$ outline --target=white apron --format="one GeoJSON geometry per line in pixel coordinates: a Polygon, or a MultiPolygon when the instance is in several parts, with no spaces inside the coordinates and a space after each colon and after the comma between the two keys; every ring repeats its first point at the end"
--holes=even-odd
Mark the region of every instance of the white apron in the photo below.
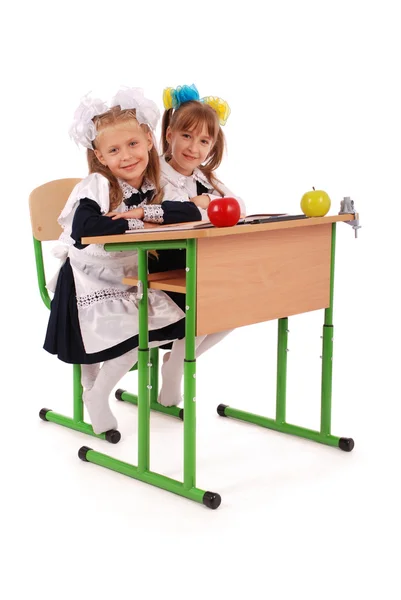
{"type": "MultiPolygon", "coordinates": [[[[74,247],[74,241],[70,236],[73,218],[81,199],[88,198],[98,203],[103,214],[109,213],[109,183],[101,174],[91,174],[74,188],[58,220],[63,229],[60,240],[66,244],[64,257],[69,256],[74,278],[79,321],[84,346],[87,353],[95,353],[112,347],[139,333],[138,302],[136,297],[137,287],[122,284],[123,277],[136,277],[138,272],[137,252],[106,252],[103,246],[92,244],[81,250],[74,247]]],[[[176,322],[185,316],[183,312],[164,292],[157,290],[148,290],[148,330],[156,330],[176,322]]],[[[47,285],[49,290],[54,291],[57,275],[47,285]]],[[[126,205],[122,202],[115,212],[124,212],[126,205]]]]}

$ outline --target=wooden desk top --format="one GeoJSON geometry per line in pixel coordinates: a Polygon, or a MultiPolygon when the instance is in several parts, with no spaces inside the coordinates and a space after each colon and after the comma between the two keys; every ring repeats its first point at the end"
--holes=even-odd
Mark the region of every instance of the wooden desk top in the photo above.
{"type": "Polygon", "coordinates": [[[82,244],[128,243],[154,241],[207,238],[223,236],[240,235],[250,233],[283,229],[314,226],[319,225],[337,222],[344,222],[352,220],[359,217],[350,213],[340,215],[330,215],[323,217],[310,218],[258,224],[242,225],[231,227],[202,229],[198,230],[190,230],[158,232],[153,233],[151,228],[148,233],[138,233],[88,237],[82,237],[82,244]]]}

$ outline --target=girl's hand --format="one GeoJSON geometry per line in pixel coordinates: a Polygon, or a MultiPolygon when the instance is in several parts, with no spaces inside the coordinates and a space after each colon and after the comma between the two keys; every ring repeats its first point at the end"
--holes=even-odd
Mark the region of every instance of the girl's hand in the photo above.
{"type": "Polygon", "coordinates": [[[150,228],[160,227],[160,225],[156,223],[144,222],[144,227],[145,229],[150,228]]]}
{"type": "Polygon", "coordinates": [[[119,213],[114,212],[110,212],[105,216],[108,216],[112,218],[112,220],[123,219],[143,219],[144,217],[144,213],[143,208],[135,208],[125,212],[119,213]]]}
{"type": "Polygon", "coordinates": [[[200,195],[190,199],[190,201],[194,203],[198,208],[207,209],[210,203],[210,197],[207,195],[200,195]]]}

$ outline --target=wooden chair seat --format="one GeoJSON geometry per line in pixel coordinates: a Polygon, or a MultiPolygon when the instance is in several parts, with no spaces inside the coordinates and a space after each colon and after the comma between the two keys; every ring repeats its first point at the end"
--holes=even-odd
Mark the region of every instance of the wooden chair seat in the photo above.
{"type": "MultiPolygon", "coordinates": [[[[184,269],[179,270],[174,270],[158,273],[148,274],[148,287],[152,289],[175,292],[186,294],[186,274],[184,269]]],[[[128,277],[122,280],[123,283],[129,285],[137,285],[138,281],[138,278],[128,277]]]]}

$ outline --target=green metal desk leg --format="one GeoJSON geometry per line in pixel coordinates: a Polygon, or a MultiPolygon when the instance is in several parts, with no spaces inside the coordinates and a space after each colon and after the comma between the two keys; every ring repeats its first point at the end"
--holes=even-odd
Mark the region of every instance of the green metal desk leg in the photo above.
{"type": "Polygon", "coordinates": [[[195,487],[196,471],[195,456],[196,440],[195,407],[195,377],[196,372],[195,359],[196,272],[196,240],[187,240],[187,301],[186,332],[186,351],[184,367],[184,482],[180,482],[149,470],[149,452],[150,444],[149,433],[151,380],[150,376],[147,319],[147,272],[146,245],[138,245],[138,279],[141,284],[143,296],[139,304],[139,341],[138,374],[139,379],[138,392],[138,466],[132,465],[98,452],[88,447],[84,446],[79,449],[78,455],[81,460],[96,464],[204,504],[207,508],[215,509],[220,505],[221,501],[219,494],[202,490],[195,487]]]}
{"type": "Polygon", "coordinates": [[[147,274],[147,251],[140,249],[138,251],[138,276],[139,280],[142,284],[141,296],[139,300],[139,336],[138,359],[138,469],[140,473],[149,472],[150,436],[150,411],[149,407],[150,399],[150,370],[149,365],[148,330],[148,297],[147,274]]]}
{"type": "Polygon", "coordinates": [[[276,396],[276,421],[279,423],[285,423],[286,417],[286,392],[287,370],[287,354],[288,350],[287,346],[288,342],[288,318],[283,318],[278,320],[278,332],[277,365],[276,396]]]}
{"type": "MultiPolygon", "coordinates": [[[[333,318],[334,283],[335,261],[336,237],[336,223],[332,223],[331,265],[330,282],[330,305],[325,311],[323,331],[322,356],[321,401],[321,422],[320,431],[323,436],[331,437],[332,382],[333,346],[334,333],[333,318]]],[[[352,438],[337,438],[337,444],[341,450],[349,452],[354,448],[354,442],[352,438]]]]}
{"type": "MultiPolygon", "coordinates": [[[[196,367],[195,344],[196,320],[196,240],[192,239],[187,241],[186,262],[186,307],[185,340],[184,379],[184,486],[185,490],[195,489],[196,483],[196,367]]],[[[217,508],[221,502],[221,496],[216,493],[207,491],[203,493],[202,503],[213,509],[217,508]]]]}
{"type": "Polygon", "coordinates": [[[281,432],[298,436],[331,446],[335,446],[345,451],[351,451],[355,445],[353,439],[334,436],[330,434],[331,422],[332,363],[333,347],[333,326],[332,322],[333,306],[335,256],[336,231],[336,224],[333,222],[331,238],[330,293],[330,306],[325,311],[325,321],[323,330],[321,413],[321,429],[317,431],[295,425],[290,424],[285,421],[286,415],[286,394],[287,348],[288,318],[279,319],[278,328],[277,375],[276,420],[237,409],[221,404],[217,407],[217,411],[220,416],[231,417],[255,424],[281,432]]]}
{"type": "MultiPolygon", "coordinates": [[[[184,409],[176,406],[166,407],[157,402],[159,386],[158,384],[159,352],[158,348],[152,348],[150,351],[150,378],[151,380],[150,409],[157,412],[178,418],[183,420],[184,409]]],[[[138,402],[138,395],[130,393],[122,389],[117,389],[114,396],[119,400],[127,402],[137,406],[138,402]]]]}

